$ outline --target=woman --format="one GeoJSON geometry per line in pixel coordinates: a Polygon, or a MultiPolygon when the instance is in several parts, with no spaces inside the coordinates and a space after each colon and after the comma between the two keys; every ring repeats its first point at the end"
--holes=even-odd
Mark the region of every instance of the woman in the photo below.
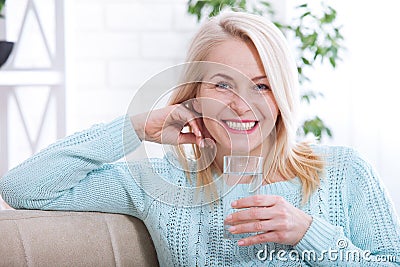
{"type": "Polygon", "coordinates": [[[392,256],[385,266],[396,266],[400,264],[400,230],[399,221],[378,178],[369,165],[349,148],[312,146],[295,142],[297,93],[297,72],[283,36],[275,26],[261,17],[239,12],[230,12],[219,15],[205,23],[194,38],[187,56],[188,65],[181,85],[175,91],[168,106],[151,112],[117,119],[108,124],[99,125],[61,140],[26,161],[5,175],[1,181],[0,188],[4,199],[14,208],[97,211],[122,213],[137,217],[144,221],[153,239],[161,266],[264,266],[270,264],[274,266],[340,265],[345,266],[356,262],[361,266],[376,266],[383,257],[392,256]],[[221,202],[214,196],[219,196],[217,181],[221,172],[223,156],[231,154],[261,155],[265,158],[263,194],[240,199],[231,205],[239,211],[223,219],[221,202]],[[169,157],[123,163],[114,163],[137,148],[143,140],[177,146],[178,161],[169,157]],[[231,225],[232,234],[254,233],[249,237],[236,241],[223,239],[223,223],[231,225]],[[169,190],[157,185],[159,180],[164,180],[177,188],[196,188],[191,191],[169,190]],[[184,156],[191,153],[198,159],[195,166],[184,156]],[[181,144],[192,144],[193,149],[181,148],[181,144]]]}

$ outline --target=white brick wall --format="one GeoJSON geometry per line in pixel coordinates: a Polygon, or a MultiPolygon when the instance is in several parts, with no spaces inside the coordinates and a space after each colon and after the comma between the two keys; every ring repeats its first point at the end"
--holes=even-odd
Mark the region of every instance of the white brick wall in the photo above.
{"type": "Polygon", "coordinates": [[[166,68],[183,61],[188,44],[198,25],[195,17],[187,14],[187,0],[115,0],[111,2],[103,0],[67,0],[66,5],[67,95],[67,132],[71,133],[86,128],[95,123],[110,120],[125,113],[135,92],[147,79],[166,68]]]}
{"type": "Polygon", "coordinates": [[[153,30],[157,31],[164,30],[169,30],[172,28],[173,14],[173,5],[166,3],[160,3],[152,1],[143,2],[135,1],[128,2],[124,1],[115,1],[111,4],[106,4],[105,20],[106,28],[115,31],[121,31],[128,30],[141,32],[145,30],[153,30]]]}

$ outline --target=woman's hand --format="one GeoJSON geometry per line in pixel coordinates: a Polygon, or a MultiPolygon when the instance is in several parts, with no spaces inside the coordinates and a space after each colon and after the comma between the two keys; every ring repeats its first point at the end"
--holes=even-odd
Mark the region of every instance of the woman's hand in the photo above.
{"type": "Polygon", "coordinates": [[[289,203],[282,197],[274,195],[257,195],[240,199],[232,203],[232,207],[236,209],[244,209],[227,216],[225,224],[233,225],[228,229],[232,234],[249,233],[259,233],[252,236],[239,240],[237,245],[244,246],[268,242],[273,242],[282,244],[295,245],[301,240],[312,222],[312,217],[289,203]]]}
{"type": "Polygon", "coordinates": [[[203,130],[201,119],[192,111],[181,104],[176,104],[137,115],[131,117],[132,124],[139,138],[142,140],[159,143],[176,145],[178,144],[191,143],[201,146],[202,138],[203,136],[201,131],[203,130]],[[182,129],[188,125],[191,127],[193,132],[187,133],[181,133],[182,129]]]}

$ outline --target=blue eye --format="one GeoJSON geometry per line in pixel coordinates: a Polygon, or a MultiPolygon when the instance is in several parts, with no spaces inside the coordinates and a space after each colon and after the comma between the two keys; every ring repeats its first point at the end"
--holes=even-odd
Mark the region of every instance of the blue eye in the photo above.
{"type": "Polygon", "coordinates": [[[270,87],[268,85],[264,84],[256,84],[254,87],[255,90],[259,91],[263,91],[270,90],[270,87]]]}
{"type": "Polygon", "coordinates": [[[223,82],[219,82],[215,84],[215,86],[217,89],[221,89],[230,90],[234,88],[228,83],[224,82],[223,82]]]}

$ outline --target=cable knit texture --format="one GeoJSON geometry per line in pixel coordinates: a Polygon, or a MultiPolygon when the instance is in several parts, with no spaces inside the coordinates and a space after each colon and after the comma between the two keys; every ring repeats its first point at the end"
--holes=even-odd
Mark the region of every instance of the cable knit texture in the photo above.
{"type": "Polygon", "coordinates": [[[301,206],[301,185],[298,178],[288,181],[273,183],[262,187],[262,193],[282,196],[289,202],[313,216],[313,222],[301,241],[295,246],[268,243],[247,247],[239,247],[234,241],[223,239],[223,219],[222,200],[213,205],[186,205],[195,197],[194,190],[171,191],[168,203],[162,200],[163,186],[158,186],[158,178],[180,187],[189,188],[194,184],[189,182],[184,172],[170,158],[158,159],[144,159],[127,163],[117,161],[140,146],[141,142],[134,132],[128,118],[121,117],[108,124],[99,124],[86,131],[72,135],[55,143],[10,171],[0,181],[0,192],[5,201],[15,208],[53,210],[96,211],[127,214],[143,220],[153,239],[161,266],[400,266],[400,226],[392,204],[380,180],[371,167],[353,149],[341,147],[316,146],[312,148],[326,160],[325,172],[321,177],[321,184],[305,206],[301,206]]]}

